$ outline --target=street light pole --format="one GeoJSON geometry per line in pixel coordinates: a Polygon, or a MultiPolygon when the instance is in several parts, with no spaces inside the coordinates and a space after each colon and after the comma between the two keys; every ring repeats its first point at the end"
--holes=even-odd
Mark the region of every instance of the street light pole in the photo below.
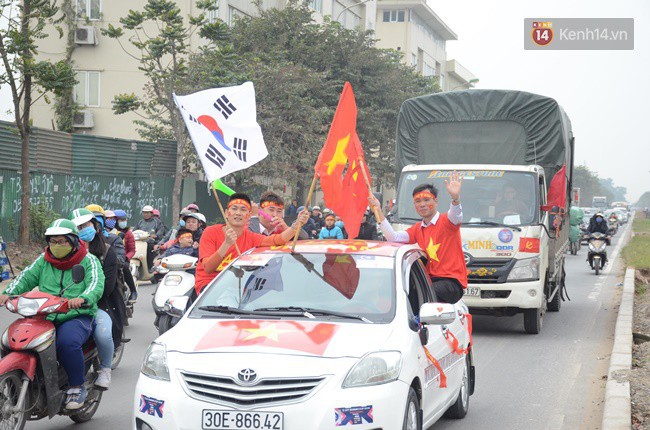
{"type": "Polygon", "coordinates": [[[341,16],[345,11],[354,7],[359,6],[372,0],[363,0],[358,3],[354,4],[344,8],[337,16],[335,19],[335,21],[339,22],[338,21],[341,16]]]}

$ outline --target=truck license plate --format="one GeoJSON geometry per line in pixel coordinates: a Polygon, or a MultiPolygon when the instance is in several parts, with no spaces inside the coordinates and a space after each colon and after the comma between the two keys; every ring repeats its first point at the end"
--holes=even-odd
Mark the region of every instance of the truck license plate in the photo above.
{"type": "Polygon", "coordinates": [[[480,288],[476,287],[467,287],[465,290],[464,295],[467,296],[476,296],[476,297],[480,296],[480,288]]]}
{"type": "Polygon", "coordinates": [[[202,429],[207,430],[283,430],[283,413],[273,412],[244,412],[228,410],[203,410],[202,423],[202,429]]]}

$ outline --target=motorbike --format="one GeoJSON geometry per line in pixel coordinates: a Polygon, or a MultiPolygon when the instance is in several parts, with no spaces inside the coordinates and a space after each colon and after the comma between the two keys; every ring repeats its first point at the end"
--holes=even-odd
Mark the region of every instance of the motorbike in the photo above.
{"type": "Polygon", "coordinates": [[[608,218],[608,228],[609,228],[608,233],[611,237],[617,233],[619,224],[618,219],[613,216],[608,218]]]}
{"type": "Polygon", "coordinates": [[[130,259],[130,270],[133,277],[136,282],[139,281],[145,282],[150,281],[154,273],[150,273],[147,260],[147,242],[150,235],[148,232],[141,230],[135,230],[133,233],[135,241],[136,249],[134,256],[130,259]]]}
{"type": "Polygon", "coordinates": [[[607,256],[606,247],[608,243],[608,236],[602,233],[595,232],[590,235],[588,245],[589,249],[587,258],[592,270],[595,270],[595,274],[598,275],[607,262],[607,256]]]}
{"type": "MultiPolygon", "coordinates": [[[[2,346],[2,359],[0,359],[0,391],[1,421],[4,427],[20,430],[24,427],[26,420],[38,420],[46,417],[51,418],[57,415],[69,416],[74,422],[80,423],[89,421],[98,409],[103,391],[94,386],[99,366],[98,352],[92,337],[83,346],[86,380],[87,398],[81,409],[69,410],[65,408],[64,402],[67,385],[67,376],[61,365],[57,364],[56,349],[56,330],[54,324],[46,319],[48,314],[69,312],[68,299],[37,291],[31,291],[18,296],[12,296],[5,305],[8,310],[23,317],[13,322],[5,331],[0,342],[2,346]]],[[[73,280],[77,283],[83,280],[85,271],[81,265],[73,269],[73,280]]]]}
{"type": "Polygon", "coordinates": [[[194,287],[195,279],[193,272],[198,262],[196,257],[181,254],[178,254],[163,258],[160,265],[162,271],[167,269],[167,272],[155,290],[152,303],[156,318],[153,325],[158,329],[159,334],[163,334],[175,325],[180,318],[176,315],[169,312],[170,307],[169,300],[177,296],[188,296],[194,287]]]}

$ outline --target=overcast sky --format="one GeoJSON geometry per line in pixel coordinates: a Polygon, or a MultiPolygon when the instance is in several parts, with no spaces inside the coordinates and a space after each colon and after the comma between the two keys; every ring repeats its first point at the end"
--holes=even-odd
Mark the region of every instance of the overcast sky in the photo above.
{"type": "Polygon", "coordinates": [[[591,0],[547,0],[543,1],[517,0],[486,1],[482,0],[427,0],[436,13],[458,36],[458,41],[447,42],[448,59],[455,59],[480,79],[477,88],[522,90],[552,97],[561,104],[571,119],[576,142],[575,165],[585,164],[601,177],[611,177],[616,185],[626,187],[628,200],[634,202],[646,191],[650,190],[650,0],[621,0],[617,1],[591,0]],[[635,50],[626,51],[525,51],[523,37],[524,18],[635,18],[635,50]]]}

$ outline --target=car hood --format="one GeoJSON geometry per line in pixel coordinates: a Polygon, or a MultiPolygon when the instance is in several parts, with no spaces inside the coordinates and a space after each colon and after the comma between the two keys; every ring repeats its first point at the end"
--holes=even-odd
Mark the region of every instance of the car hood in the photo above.
{"type": "Polygon", "coordinates": [[[393,324],[345,323],[326,321],[278,319],[274,320],[228,319],[229,320],[184,318],[177,326],[160,337],[158,341],[165,344],[168,351],[188,353],[224,352],[229,353],[256,353],[326,357],[330,358],[345,357],[360,357],[369,352],[383,349],[393,332],[393,324]]]}

